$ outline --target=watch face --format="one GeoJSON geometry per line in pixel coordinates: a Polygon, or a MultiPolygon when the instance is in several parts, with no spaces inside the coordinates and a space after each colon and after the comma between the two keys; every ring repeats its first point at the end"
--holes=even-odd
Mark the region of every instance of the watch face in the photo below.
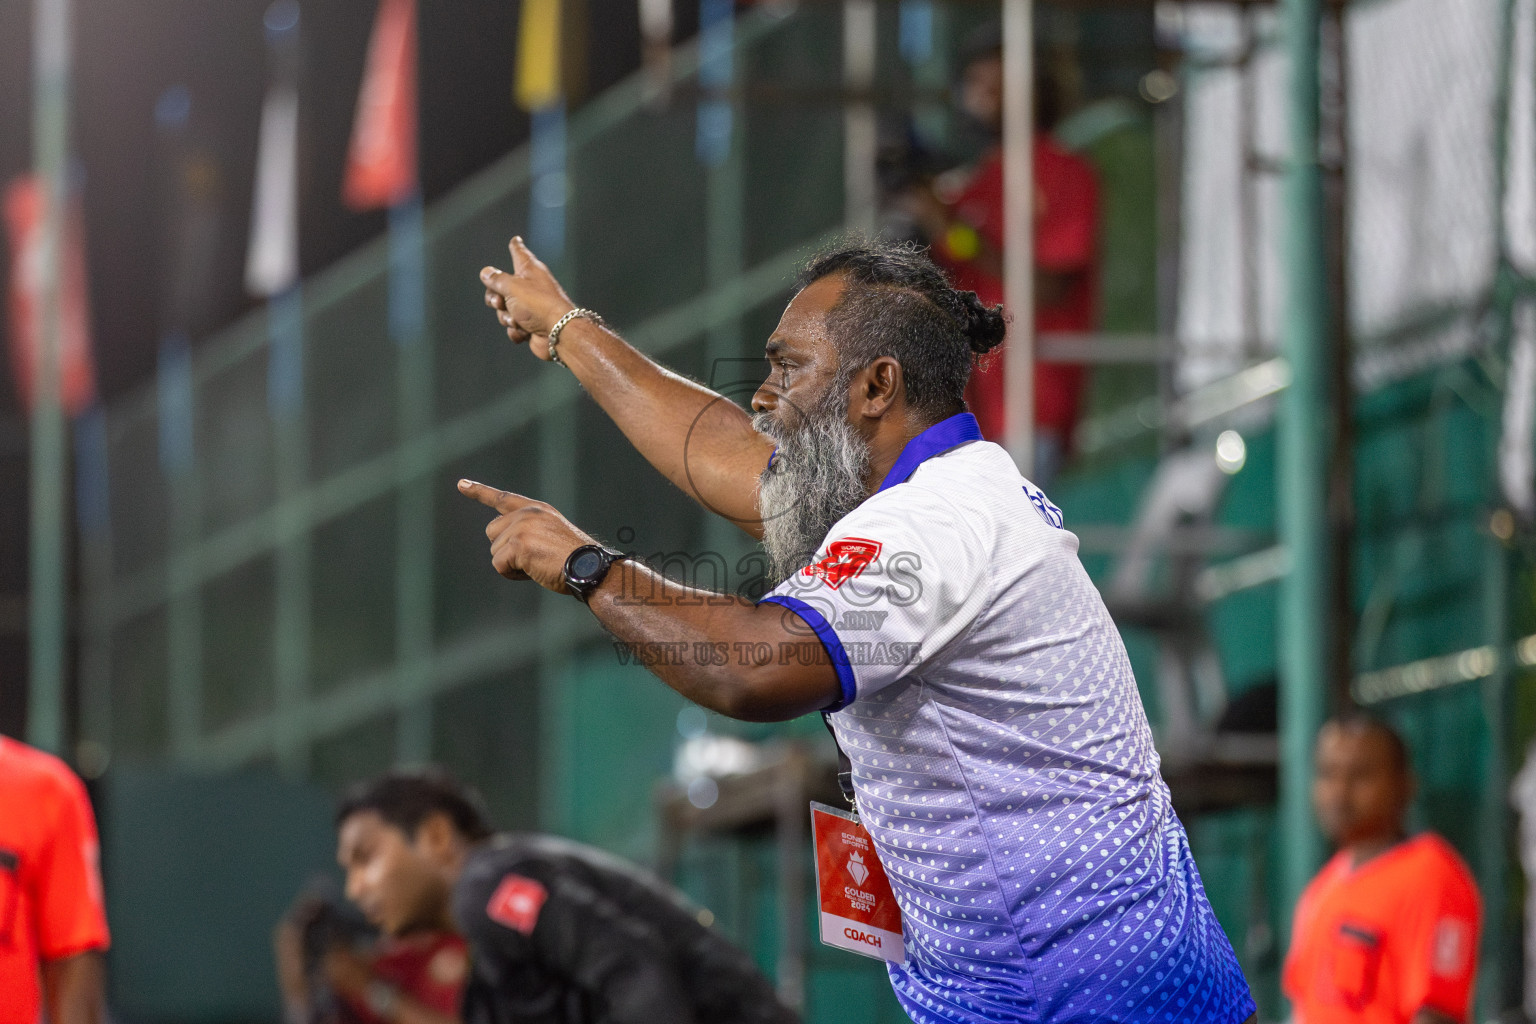
{"type": "Polygon", "coordinates": [[[572,577],[578,580],[590,579],[598,574],[603,566],[604,560],[602,553],[597,550],[586,550],[577,555],[572,561],[570,567],[570,573],[572,577]]]}

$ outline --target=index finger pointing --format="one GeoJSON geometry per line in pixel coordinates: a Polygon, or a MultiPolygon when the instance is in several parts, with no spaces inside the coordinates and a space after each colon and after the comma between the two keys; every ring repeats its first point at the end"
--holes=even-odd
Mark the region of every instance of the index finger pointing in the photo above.
{"type": "Polygon", "coordinates": [[[457,484],[461,493],[501,513],[507,512],[528,500],[514,493],[500,490],[483,484],[462,478],[457,484]]]}

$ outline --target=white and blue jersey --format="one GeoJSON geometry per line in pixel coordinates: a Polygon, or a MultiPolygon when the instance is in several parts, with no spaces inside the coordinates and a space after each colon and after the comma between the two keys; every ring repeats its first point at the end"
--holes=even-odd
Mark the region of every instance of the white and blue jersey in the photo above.
{"type": "Polygon", "coordinates": [[[896,996],[916,1024],[1160,1022],[1242,1023],[1256,1011],[1234,953],[1207,900],[1182,825],[1175,816],[1121,637],[1077,556],[1077,540],[1046,496],[1022,477],[1002,447],[983,441],[972,416],[963,413],[930,428],[909,443],[878,491],[833,527],[815,561],[764,599],[791,609],[831,655],[843,689],[831,721],[853,768],[859,814],[872,836],[903,912],[907,959],[889,967],[896,996]]]}

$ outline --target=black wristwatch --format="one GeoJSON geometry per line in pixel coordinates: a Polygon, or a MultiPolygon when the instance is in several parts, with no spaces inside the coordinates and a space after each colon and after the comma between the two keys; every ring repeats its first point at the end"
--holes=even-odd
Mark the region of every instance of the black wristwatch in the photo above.
{"type": "Polygon", "coordinates": [[[593,592],[601,585],[611,567],[615,562],[631,556],[622,552],[595,544],[588,544],[576,548],[568,557],[564,565],[563,576],[567,588],[577,597],[585,603],[593,592]]]}

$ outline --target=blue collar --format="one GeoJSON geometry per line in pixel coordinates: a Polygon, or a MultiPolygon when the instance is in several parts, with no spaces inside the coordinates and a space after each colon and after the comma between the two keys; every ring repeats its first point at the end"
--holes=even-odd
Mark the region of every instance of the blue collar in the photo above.
{"type": "Polygon", "coordinates": [[[970,412],[962,412],[930,426],[906,444],[876,493],[907,481],[919,466],[929,458],[939,455],[968,442],[984,440],[976,418],[970,412]]]}

